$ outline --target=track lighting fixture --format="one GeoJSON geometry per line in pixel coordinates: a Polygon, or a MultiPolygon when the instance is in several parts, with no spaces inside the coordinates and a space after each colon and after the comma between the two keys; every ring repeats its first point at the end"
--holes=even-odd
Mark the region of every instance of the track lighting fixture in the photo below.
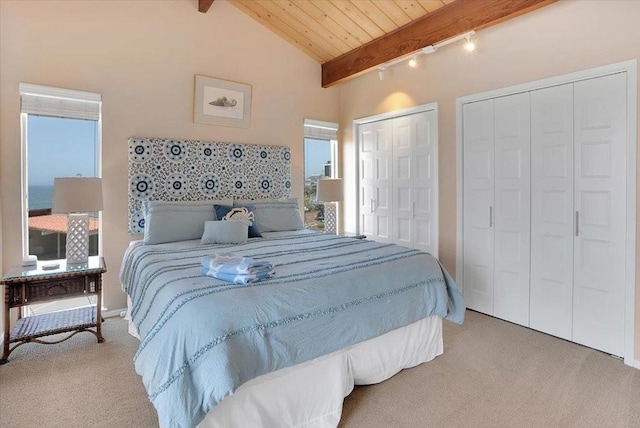
{"type": "Polygon", "coordinates": [[[464,49],[469,52],[475,51],[475,43],[470,39],[475,33],[475,31],[469,31],[469,32],[453,37],[442,42],[427,46],[417,51],[385,63],[378,67],[379,80],[385,80],[387,73],[386,69],[391,66],[407,60],[410,67],[415,68],[418,66],[418,56],[433,53],[438,49],[460,40],[465,39],[464,49]]]}
{"type": "Polygon", "coordinates": [[[464,45],[464,49],[468,52],[473,52],[475,49],[475,43],[471,40],[471,36],[469,33],[466,37],[466,41],[464,45]]]}

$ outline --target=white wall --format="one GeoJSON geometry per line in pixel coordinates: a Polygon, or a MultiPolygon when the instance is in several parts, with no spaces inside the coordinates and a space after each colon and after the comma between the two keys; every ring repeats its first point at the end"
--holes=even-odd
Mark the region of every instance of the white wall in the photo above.
{"type": "MultiPolygon", "coordinates": [[[[562,0],[533,12],[477,32],[477,52],[468,56],[462,49],[462,43],[450,45],[427,57],[424,67],[412,70],[403,63],[392,67],[390,76],[385,81],[379,81],[377,72],[371,72],[341,85],[340,119],[342,160],[347,194],[356,192],[356,176],[352,173],[356,160],[356,149],[352,132],[352,121],[355,119],[431,102],[439,102],[439,179],[440,259],[450,272],[455,273],[456,237],[456,158],[455,99],[459,97],[640,57],[640,0],[562,0]]],[[[346,230],[355,230],[357,222],[355,197],[345,203],[343,223],[346,230]]],[[[637,281],[636,294],[636,359],[640,354],[640,285],[637,281]]]]}
{"type": "Polygon", "coordinates": [[[111,310],[126,307],[125,296],[120,289],[118,272],[123,254],[131,238],[127,232],[127,139],[131,136],[169,137],[238,142],[287,145],[292,149],[293,196],[303,197],[303,117],[337,122],[338,88],[322,89],[320,85],[320,65],[223,0],[216,0],[207,14],[198,13],[196,0],[128,1],[1,1],[0,6],[0,188],[2,212],[1,239],[4,271],[20,262],[21,256],[19,82],[24,82],[100,93],[103,97],[103,167],[104,189],[103,233],[104,253],[108,269],[105,279],[104,303],[111,310]],[[252,85],[252,123],[250,129],[227,128],[193,123],[194,74],[244,82],[252,85]]]}

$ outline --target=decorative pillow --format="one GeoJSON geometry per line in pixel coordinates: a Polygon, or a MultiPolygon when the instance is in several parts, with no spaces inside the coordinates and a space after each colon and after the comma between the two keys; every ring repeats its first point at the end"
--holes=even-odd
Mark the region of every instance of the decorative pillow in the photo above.
{"type": "Polygon", "coordinates": [[[187,201],[172,202],[156,201],[148,201],[143,203],[145,221],[144,238],[144,244],[156,244],[186,240],[197,239],[202,236],[205,222],[215,220],[214,204],[232,203],[232,200],[212,200],[195,202],[187,201]]]}
{"type": "Polygon", "coordinates": [[[301,215],[297,198],[288,198],[290,199],[268,200],[238,201],[234,201],[234,205],[244,205],[250,202],[254,208],[256,224],[261,232],[287,231],[304,229],[304,222],[301,215]]]}
{"type": "Polygon", "coordinates": [[[201,244],[243,244],[247,242],[248,238],[248,222],[242,220],[240,221],[206,221],[204,227],[204,232],[201,239],[201,244]]]}
{"type": "Polygon", "coordinates": [[[256,237],[262,237],[260,230],[255,221],[254,207],[250,205],[239,207],[235,207],[228,205],[215,205],[215,211],[217,219],[225,221],[232,220],[242,220],[248,222],[249,225],[248,230],[248,234],[249,238],[256,237]]]}

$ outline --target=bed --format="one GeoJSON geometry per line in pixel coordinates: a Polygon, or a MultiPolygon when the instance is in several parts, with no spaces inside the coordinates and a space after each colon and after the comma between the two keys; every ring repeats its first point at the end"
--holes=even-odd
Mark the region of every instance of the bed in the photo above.
{"type": "Polygon", "coordinates": [[[402,369],[427,361],[442,353],[442,318],[462,323],[464,307],[461,296],[448,274],[432,256],[413,249],[303,230],[290,232],[267,233],[242,245],[202,245],[198,239],[150,246],[136,241],[127,250],[121,271],[122,287],[129,296],[131,331],[142,340],[134,359],[135,366],[158,413],[161,426],[171,427],[288,426],[336,426],[340,418],[342,401],[355,385],[380,382],[402,369]],[[276,270],[274,278],[245,286],[229,284],[201,274],[200,259],[205,256],[231,250],[235,253],[273,262],[276,270]]]}
{"type": "Polygon", "coordinates": [[[129,332],[141,341],[133,362],[164,427],[335,427],[340,420],[343,399],[355,385],[382,382],[400,370],[431,360],[443,352],[442,318],[461,324],[464,314],[463,299],[449,275],[432,256],[413,249],[304,230],[299,201],[290,198],[291,156],[289,147],[140,137],[129,138],[129,233],[145,237],[128,246],[119,277],[128,297],[129,332]],[[201,257],[230,252],[274,264],[276,274],[268,280],[240,286],[202,275],[201,257]],[[238,208],[252,226],[242,228],[230,221],[238,208]],[[239,230],[244,237],[231,236],[239,230]]]}

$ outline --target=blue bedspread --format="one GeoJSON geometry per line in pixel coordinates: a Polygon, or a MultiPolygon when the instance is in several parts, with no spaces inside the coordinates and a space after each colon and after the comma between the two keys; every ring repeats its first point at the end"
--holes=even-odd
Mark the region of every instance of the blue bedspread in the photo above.
{"type": "Polygon", "coordinates": [[[434,314],[458,323],[462,323],[465,309],[462,297],[452,279],[433,257],[419,251],[393,245],[315,233],[251,240],[245,245],[200,245],[199,241],[154,245],[133,244],[126,252],[120,274],[123,287],[132,300],[132,318],[142,340],[134,359],[136,371],[140,374],[163,427],[192,427],[198,424],[209,410],[245,382],[260,375],[303,362],[377,336],[434,314]],[[234,285],[201,275],[201,257],[229,251],[259,260],[269,260],[278,272],[273,278],[249,285],[234,285]]]}

